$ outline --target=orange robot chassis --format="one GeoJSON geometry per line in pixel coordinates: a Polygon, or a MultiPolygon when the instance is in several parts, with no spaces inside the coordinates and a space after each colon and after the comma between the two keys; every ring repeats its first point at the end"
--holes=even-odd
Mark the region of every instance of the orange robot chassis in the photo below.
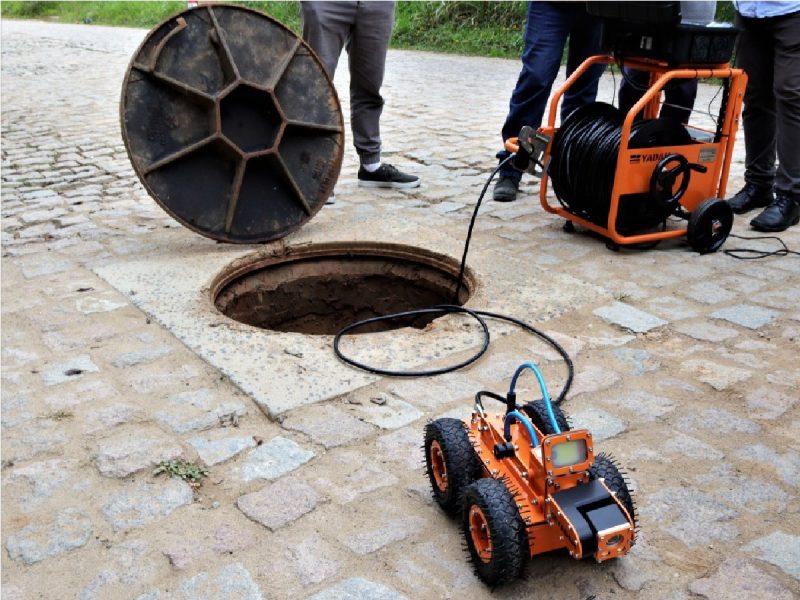
{"type": "Polygon", "coordinates": [[[536,130],[524,128],[519,137],[506,140],[506,149],[517,155],[521,147],[541,169],[540,198],[541,205],[547,211],[567,219],[566,230],[578,224],[608,239],[611,246],[650,243],[686,235],[691,246],[700,253],[715,252],[724,242],[732,226],[733,215],[724,198],[747,75],[740,69],[735,69],[726,64],[700,67],[673,68],[664,63],[649,60],[627,59],[619,65],[651,73],[650,87],[624,118],[606,223],[590,220],[548,200],[548,169],[553,139],[559,129],[555,126],[558,103],[564,94],[588,68],[597,63],[612,64],[618,61],[612,56],[600,55],[587,58],[556,92],[550,102],[547,124],[536,130]],[[723,80],[726,89],[721,106],[716,131],[706,131],[692,126],[691,131],[697,135],[690,144],[642,148],[629,148],[633,123],[640,112],[648,120],[657,116],[661,91],[671,80],[694,79],[718,78],[723,80]],[[654,184],[675,199],[675,206],[688,220],[687,227],[642,232],[620,231],[618,223],[622,198],[627,195],[652,193],[654,184]],[[659,162],[660,173],[654,173],[654,162],[659,162]]]}
{"type": "Polygon", "coordinates": [[[508,394],[504,397],[485,391],[477,393],[474,412],[469,422],[451,418],[441,418],[428,423],[425,432],[426,465],[435,500],[447,513],[460,516],[470,557],[478,576],[490,586],[509,581],[520,575],[527,559],[542,553],[564,549],[575,559],[592,558],[601,562],[626,554],[636,541],[635,508],[625,478],[609,455],[595,454],[592,434],[586,430],[572,430],[563,412],[551,403],[541,374],[533,363],[524,363],[514,374],[508,394]],[[542,391],[542,399],[517,408],[515,386],[520,374],[527,369],[534,371],[542,391]],[[488,415],[481,399],[487,396],[505,403],[505,413],[488,415]]]}

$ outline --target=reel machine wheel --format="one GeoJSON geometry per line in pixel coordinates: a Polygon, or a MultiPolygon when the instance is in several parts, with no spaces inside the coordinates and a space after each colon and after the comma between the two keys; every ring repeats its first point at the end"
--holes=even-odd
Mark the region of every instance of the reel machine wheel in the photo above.
{"type": "Polygon", "coordinates": [[[734,216],[731,208],[726,201],[716,198],[704,200],[691,214],[689,220],[687,232],[687,239],[691,247],[700,254],[712,253],[719,249],[727,238],[732,228],[734,216]]]}

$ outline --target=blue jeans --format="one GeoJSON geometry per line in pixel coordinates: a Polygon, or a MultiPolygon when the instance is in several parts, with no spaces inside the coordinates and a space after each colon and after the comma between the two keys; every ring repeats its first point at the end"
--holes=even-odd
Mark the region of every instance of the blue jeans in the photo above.
{"type": "MultiPolygon", "coordinates": [[[[529,1],[524,39],[525,46],[522,56],[522,69],[509,103],[509,112],[502,130],[502,141],[518,135],[522,126],[527,125],[538,128],[541,124],[552,86],[557,76],[568,36],[570,40],[566,72],[568,77],[588,56],[601,54],[601,20],[586,13],[584,3],[567,3],[539,1],[529,1]]],[[[574,110],[595,101],[599,79],[606,65],[594,65],[563,96],[561,107],[561,121],[574,110]]],[[[500,176],[510,177],[519,182],[522,173],[508,164],[500,172],[500,176]]],[[[505,149],[496,154],[501,161],[510,155],[505,149]]]]}

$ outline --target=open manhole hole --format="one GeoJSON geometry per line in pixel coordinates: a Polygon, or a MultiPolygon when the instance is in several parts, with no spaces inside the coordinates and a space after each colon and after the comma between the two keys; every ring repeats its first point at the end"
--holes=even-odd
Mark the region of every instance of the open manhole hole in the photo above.
{"type": "MultiPolygon", "coordinates": [[[[453,304],[460,264],[450,257],[409,246],[375,243],[347,243],[321,244],[292,248],[284,255],[277,257],[247,257],[236,262],[219,275],[212,286],[212,297],[218,310],[234,320],[264,329],[307,334],[333,335],[346,326],[358,320],[442,304],[453,304]]],[[[408,326],[423,327],[435,319],[436,315],[380,322],[358,329],[357,333],[384,331],[408,326]]],[[[467,268],[458,300],[460,306],[467,301],[475,288],[475,278],[467,268]]]]}

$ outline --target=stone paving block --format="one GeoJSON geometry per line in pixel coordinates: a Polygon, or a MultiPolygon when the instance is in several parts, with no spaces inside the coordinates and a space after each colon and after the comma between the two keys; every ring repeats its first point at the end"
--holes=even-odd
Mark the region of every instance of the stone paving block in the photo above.
{"type": "Polygon", "coordinates": [[[663,453],[680,455],[691,458],[709,460],[709,461],[720,460],[725,456],[722,452],[707,444],[695,438],[680,432],[675,432],[663,445],[663,453]]]}
{"type": "Polygon", "coordinates": [[[622,302],[615,302],[614,304],[601,307],[591,311],[596,315],[610,323],[637,333],[643,333],[667,324],[667,321],[622,302]]]}
{"type": "MultiPolygon", "coordinates": [[[[570,398],[582,394],[590,394],[610,388],[620,382],[621,376],[615,371],[605,366],[591,364],[576,373],[574,380],[569,392],[570,398]]],[[[550,389],[550,394],[554,396],[558,393],[558,390],[550,389]]],[[[540,392],[536,388],[536,393],[540,397],[540,392]]]]}
{"type": "Polygon", "coordinates": [[[698,316],[698,311],[691,307],[686,301],[674,296],[660,296],[662,297],[653,298],[648,301],[648,306],[656,315],[674,322],[686,319],[690,319],[698,316]]]}
{"type": "Polygon", "coordinates": [[[237,506],[247,517],[272,531],[279,529],[293,522],[314,509],[321,499],[315,490],[305,483],[288,477],[263,487],[260,491],[240,496],[237,501],[237,506]]]}
{"type": "Polygon", "coordinates": [[[156,346],[132,352],[129,352],[118,355],[112,359],[112,365],[118,368],[125,368],[149,363],[157,360],[167,355],[171,352],[171,348],[167,346],[156,346]]]}
{"type": "Polygon", "coordinates": [[[782,415],[796,404],[798,400],[797,395],[790,395],[779,390],[761,387],[746,394],[746,400],[749,414],[755,419],[770,420],[776,419],[782,415]]]}
{"type": "Polygon", "coordinates": [[[733,557],[725,560],[715,572],[706,577],[694,580],[689,585],[689,591],[703,598],[710,600],[726,598],[748,598],[770,600],[791,600],[795,596],[777,580],[742,557],[733,557]]]}
{"type": "Polygon", "coordinates": [[[106,407],[96,410],[92,410],[84,422],[84,432],[88,434],[105,433],[117,426],[130,422],[143,420],[145,413],[140,407],[133,405],[120,403],[116,403],[106,407]]]}
{"type": "Polygon", "coordinates": [[[424,454],[422,450],[423,436],[421,428],[412,427],[404,427],[378,438],[377,443],[378,448],[387,459],[394,461],[400,461],[408,469],[415,471],[424,468],[424,454]]]}
{"type": "MultiPolygon", "coordinates": [[[[78,464],[78,460],[51,459],[27,464],[23,466],[15,467],[11,470],[4,488],[6,494],[15,487],[19,487],[25,490],[14,499],[23,512],[30,512],[34,510],[74,477],[78,464]]],[[[14,495],[10,494],[6,498],[8,502],[14,495]]]]}
{"type": "Polygon", "coordinates": [[[752,514],[780,514],[785,510],[790,497],[782,488],[761,478],[747,477],[738,472],[729,464],[724,462],[713,465],[708,472],[694,478],[698,485],[705,487],[711,482],[713,486],[713,495],[724,501],[733,508],[746,511],[752,514]]]}
{"type": "Polygon", "coordinates": [[[86,373],[94,373],[100,370],[92,361],[89,355],[79,355],[65,362],[53,365],[44,370],[42,374],[42,378],[45,385],[56,385],[73,381],[81,377],[86,373]]]}
{"type": "Polygon", "coordinates": [[[594,440],[603,440],[615,437],[625,431],[626,427],[623,421],[612,414],[595,407],[571,413],[571,420],[573,428],[578,429],[587,429],[592,432],[594,440]]]}
{"type": "Polygon", "coordinates": [[[263,479],[272,480],[301,466],[315,456],[314,452],[303,448],[293,441],[280,436],[276,436],[250,452],[246,461],[239,471],[240,477],[245,481],[251,481],[255,479],[263,479]]]}
{"type": "Polygon", "coordinates": [[[83,314],[93,314],[110,312],[128,306],[128,302],[121,301],[113,294],[108,293],[104,296],[85,296],[78,299],[75,304],[77,310],[83,314]]]}
{"type": "Polygon", "coordinates": [[[200,458],[206,465],[210,466],[221,463],[237,455],[247,449],[255,447],[256,443],[252,436],[229,436],[216,439],[196,436],[187,440],[197,452],[200,458]]]}
{"type": "Polygon", "coordinates": [[[701,303],[710,304],[716,304],[722,302],[727,302],[736,298],[736,294],[720,286],[710,282],[706,281],[691,286],[685,293],[686,296],[701,303]]]}
{"type": "Polygon", "coordinates": [[[332,558],[335,554],[335,550],[331,545],[318,535],[314,534],[310,537],[299,542],[294,542],[287,545],[283,553],[288,562],[290,570],[296,575],[303,585],[312,585],[334,576],[340,571],[340,563],[332,558]]]}
{"type": "Polygon", "coordinates": [[[219,401],[214,393],[207,389],[199,389],[194,391],[182,392],[170,397],[164,409],[156,413],[156,418],[165,426],[180,434],[217,427],[223,422],[245,416],[247,412],[245,405],[235,401],[219,401]]]}
{"type": "Polygon", "coordinates": [[[675,402],[671,399],[644,391],[637,391],[617,396],[612,396],[606,403],[623,408],[635,414],[639,421],[651,422],[664,415],[669,413],[675,409],[675,402]]]}
{"type": "Polygon", "coordinates": [[[83,546],[90,540],[92,533],[92,524],[88,515],[76,508],[70,507],[60,511],[51,519],[39,520],[8,536],[6,543],[6,547],[9,557],[13,560],[20,560],[27,565],[31,565],[53,556],[59,555],[83,546]]]}
{"type": "Polygon", "coordinates": [[[313,442],[322,445],[327,449],[347,444],[367,436],[373,432],[374,428],[337,407],[329,405],[313,405],[293,411],[283,422],[282,427],[290,429],[300,431],[311,437],[313,442]]]}
{"type": "Polygon", "coordinates": [[[705,321],[698,321],[693,320],[689,321],[682,321],[677,323],[673,326],[675,330],[694,339],[718,343],[737,336],[739,333],[734,329],[726,327],[721,327],[705,321]]]}
{"type": "Polygon", "coordinates": [[[47,275],[51,275],[68,271],[74,268],[74,264],[70,261],[66,260],[57,261],[49,259],[44,261],[40,260],[29,263],[22,267],[23,276],[27,279],[31,279],[47,275]]]}
{"type": "MultiPolygon", "coordinates": [[[[314,482],[315,486],[323,493],[327,493],[340,503],[348,503],[372,491],[397,484],[399,479],[390,472],[371,462],[367,462],[347,473],[343,479],[332,480],[326,477],[317,478],[314,482]]],[[[337,457],[338,461],[346,464],[359,465],[363,460],[363,456],[356,453],[348,453],[337,457]]]]}
{"type": "Polygon", "coordinates": [[[421,417],[422,413],[410,404],[386,394],[379,394],[360,404],[354,404],[344,405],[347,410],[361,419],[383,429],[397,429],[415,421],[421,417]]]}
{"type": "Polygon", "coordinates": [[[762,444],[757,444],[749,447],[740,449],[735,456],[740,459],[759,462],[768,470],[774,469],[782,480],[787,484],[796,487],[800,486],[800,453],[793,450],[789,450],[781,455],[773,449],[762,444]]]}
{"type": "Polygon", "coordinates": [[[4,394],[2,398],[2,409],[0,412],[0,422],[4,429],[16,427],[20,425],[31,421],[35,417],[30,410],[28,401],[24,396],[4,394]]]}
{"type": "Polygon", "coordinates": [[[699,380],[710,385],[715,389],[720,391],[732,388],[747,380],[752,376],[752,372],[741,368],[732,367],[709,361],[698,359],[684,361],[681,365],[681,370],[692,374],[699,380]]]}
{"type": "Polygon", "coordinates": [[[622,362],[629,363],[632,367],[632,375],[637,376],[656,371],[661,367],[660,361],[645,350],[640,348],[633,348],[623,347],[612,350],[612,355],[622,362]]]}
{"type": "Polygon", "coordinates": [[[760,559],[776,566],[796,579],[800,581],[800,536],[788,534],[781,531],[775,531],[768,535],[757,539],[743,548],[760,559]]]}
{"type": "Polygon", "coordinates": [[[249,571],[241,563],[233,563],[219,569],[212,574],[206,571],[200,572],[193,576],[178,583],[176,590],[179,596],[169,591],[155,590],[137,597],[137,600],[165,600],[176,598],[183,600],[263,600],[264,597],[249,571]]]}
{"type": "Polygon", "coordinates": [[[132,483],[128,484],[120,490],[112,494],[102,509],[104,516],[116,530],[127,530],[145,527],[149,523],[167,516],[179,507],[189,504],[193,501],[193,491],[188,484],[176,478],[171,478],[164,481],[132,483]]]}
{"type": "Polygon", "coordinates": [[[19,461],[33,458],[41,454],[53,452],[68,441],[68,436],[62,425],[56,421],[36,419],[28,422],[15,429],[14,436],[10,438],[8,442],[4,441],[3,456],[5,460],[19,461]]]}
{"type": "Polygon", "coordinates": [[[734,306],[724,308],[710,314],[712,318],[725,320],[740,326],[755,330],[757,330],[771,323],[780,313],[770,310],[760,306],[744,304],[739,304],[734,306]]]}
{"type": "Polygon", "coordinates": [[[690,548],[697,546],[705,546],[717,540],[730,541],[736,538],[738,530],[733,521],[737,512],[720,501],[701,491],[691,488],[666,486],[655,493],[640,499],[637,505],[641,515],[646,517],[661,530],[671,535],[690,548]]]}
{"type": "Polygon", "coordinates": [[[389,545],[405,539],[421,530],[427,521],[421,517],[403,517],[384,521],[378,528],[369,530],[362,530],[354,535],[343,532],[339,540],[344,545],[357,554],[362,555],[370,554],[389,545]]]}
{"type": "Polygon", "coordinates": [[[97,445],[95,463],[100,473],[107,477],[122,478],[147,468],[156,466],[162,461],[167,461],[181,457],[183,453],[182,448],[174,442],[172,438],[156,432],[144,430],[131,430],[102,441],[97,445]]]}
{"type": "Polygon", "coordinates": [[[686,416],[679,419],[677,423],[678,428],[684,431],[694,431],[700,429],[705,429],[721,433],[728,433],[737,432],[754,434],[760,431],[760,426],[751,420],[739,417],[723,409],[713,408],[702,409],[700,413],[694,412],[686,416]]]}
{"type": "Polygon", "coordinates": [[[308,597],[307,600],[403,600],[407,598],[390,587],[358,577],[345,580],[318,593],[308,597]]]}
{"type": "Polygon", "coordinates": [[[257,541],[255,537],[249,530],[235,525],[223,524],[214,531],[214,542],[212,546],[213,551],[220,554],[231,554],[252,547],[257,541]]]}

